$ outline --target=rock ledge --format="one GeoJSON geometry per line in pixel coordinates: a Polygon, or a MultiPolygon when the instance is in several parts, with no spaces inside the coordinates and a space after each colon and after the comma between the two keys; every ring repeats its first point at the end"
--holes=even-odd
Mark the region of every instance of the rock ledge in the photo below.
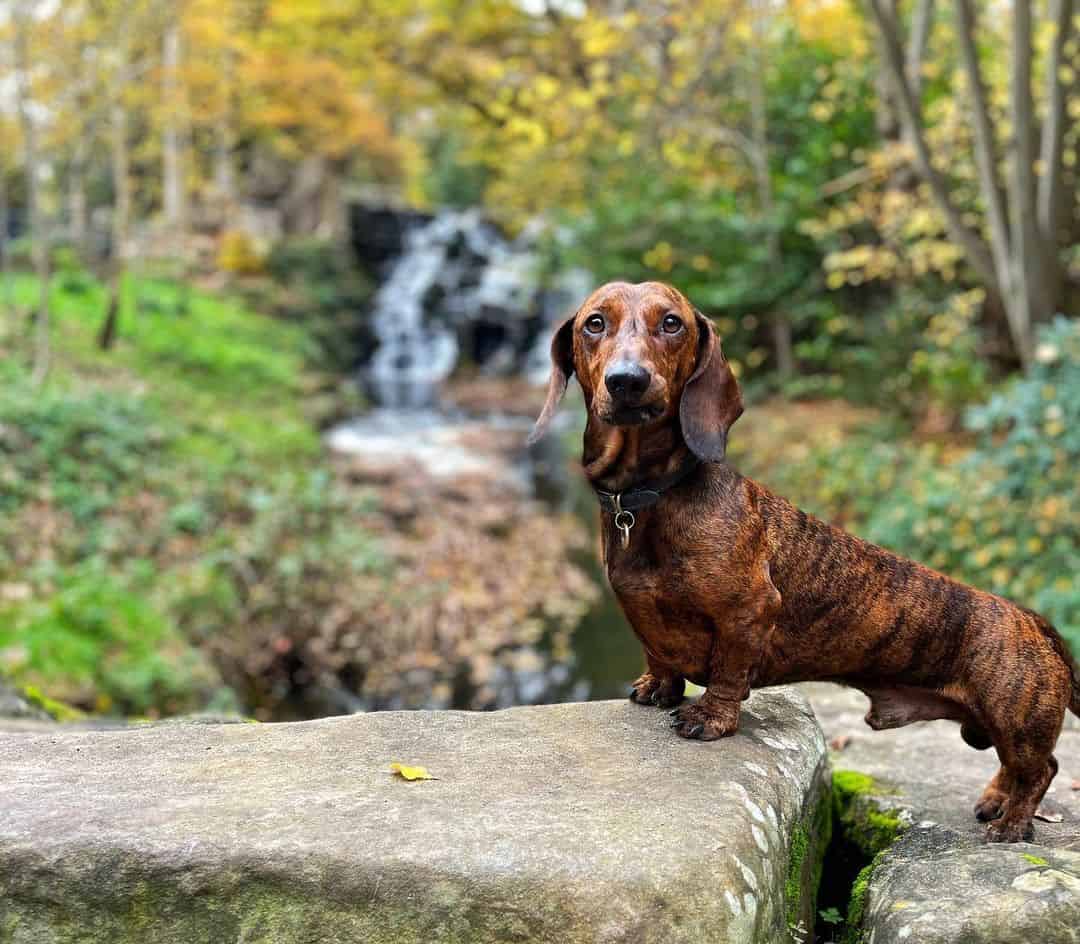
{"type": "Polygon", "coordinates": [[[812,879],[818,849],[805,847],[809,826],[828,802],[825,742],[805,700],[789,689],[756,693],[744,709],[742,731],[734,738],[709,744],[681,741],[668,730],[666,713],[617,702],[522,708],[493,713],[389,712],[291,724],[261,725],[162,724],[117,731],[54,731],[8,735],[0,745],[0,942],[7,944],[163,942],[273,944],[280,942],[579,942],[786,941],[789,923],[813,924],[812,879]],[[390,761],[425,765],[438,781],[407,783],[388,773],[390,761]]]}

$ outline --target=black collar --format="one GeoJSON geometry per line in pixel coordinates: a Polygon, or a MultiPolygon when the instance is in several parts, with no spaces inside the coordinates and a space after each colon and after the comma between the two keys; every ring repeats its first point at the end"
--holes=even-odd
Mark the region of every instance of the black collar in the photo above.
{"type": "Polygon", "coordinates": [[[615,514],[626,511],[634,511],[653,506],[659,502],[665,492],[685,481],[697,468],[702,463],[697,457],[690,453],[680,466],[672,473],[662,478],[640,484],[617,493],[609,492],[594,487],[602,509],[615,514]]]}

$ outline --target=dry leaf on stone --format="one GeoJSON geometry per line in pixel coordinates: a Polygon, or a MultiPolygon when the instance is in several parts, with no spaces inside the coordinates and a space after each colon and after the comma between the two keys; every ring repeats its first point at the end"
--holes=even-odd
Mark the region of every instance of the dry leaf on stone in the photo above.
{"type": "Polygon", "coordinates": [[[390,764],[390,771],[397,774],[407,781],[430,780],[438,779],[430,775],[427,769],[422,766],[411,766],[402,764],[398,762],[394,762],[390,764]]]}
{"type": "Polygon", "coordinates": [[[1059,813],[1051,813],[1044,810],[1040,807],[1034,814],[1034,818],[1049,823],[1061,823],[1063,820],[1063,814],[1059,813]]]}
{"type": "Polygon", "coordinates": [[[833,751],[840,752],[844,750],[849,745],[852,740],[852,735],[848,734],[842,734],[831,739],[828,744],[829,749],[833,751]]]}

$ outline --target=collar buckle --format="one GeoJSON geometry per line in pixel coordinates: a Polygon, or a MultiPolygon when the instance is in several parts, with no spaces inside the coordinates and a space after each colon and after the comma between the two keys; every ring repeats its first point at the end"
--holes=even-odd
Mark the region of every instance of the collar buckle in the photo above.
{"type": "Polygon", "coordinates": [[[612,495],[612,499],[614,514],[614,524],[616,528],[620,530],[622,535],[621,543],[624,550],[629,546],[630,536],[630,532],[636,523],[636,519],[632,512],[622,508],[621,501],[622,497],[621,493],[616,493],[612,495]]]}

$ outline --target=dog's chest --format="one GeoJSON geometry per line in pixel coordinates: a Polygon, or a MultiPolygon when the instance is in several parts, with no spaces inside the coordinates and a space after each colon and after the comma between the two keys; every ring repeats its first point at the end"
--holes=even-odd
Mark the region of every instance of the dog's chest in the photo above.
{"type": "Polygon", "coordinates": [[[693,562],[669,551],[663,561],[655,560],[647,549],[631,545],[629,549],[608,547],[607,574],[613,590],[635,633],[654,658],[678,669],[690,679],[705,678],[713,640],[713,622],[706,602],[698,588],[693,562]]]}

